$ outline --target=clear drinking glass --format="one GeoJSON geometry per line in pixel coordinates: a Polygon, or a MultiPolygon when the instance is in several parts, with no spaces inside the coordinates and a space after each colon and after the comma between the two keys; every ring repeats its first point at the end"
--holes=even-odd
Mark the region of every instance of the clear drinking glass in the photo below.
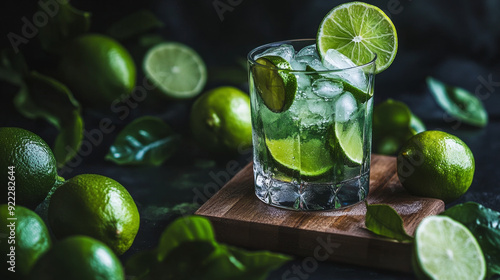
{"type": "Polygon", "coordinates": [[[321,210],[342,208],[364,200],[368,196],[371,150],[374,75],[376,54],[369,63],[359,66],[341,67],[353,62],[345,63],[346,57],[333,55],[326,59],[321,60],[314,49],[315,39],[304,39],[272,43],[255,48],[248,54],[253,140],[253,165],[256,196],[265,203],[284,208],[299,210],[321,210]],[[264,63],[269,56],[285,58],[294,70],[276,67],[275,64],[264,63]]]}

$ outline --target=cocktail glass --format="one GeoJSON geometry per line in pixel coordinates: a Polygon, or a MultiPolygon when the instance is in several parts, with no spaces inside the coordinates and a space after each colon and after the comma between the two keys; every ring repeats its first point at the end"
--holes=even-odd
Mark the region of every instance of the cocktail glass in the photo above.
{"type": "Polygon", "coordinates": [[[371,152],[373,95],[376,54],[370,62],[363,65],[356,66],[346,57],[335,51],[329,52],[321,59],[317,53],[314,39],[303,39],[272,43],[258,47],[251,51],[248,56],[253,138],[253,165],[256,196],[265,203],[279,207],[297,210],[318,210],[337,209],[349,206],[364,200],[369,192],[370,158],[371,152]],[[277,62],[288,62],[283,64],[277,62]]]}

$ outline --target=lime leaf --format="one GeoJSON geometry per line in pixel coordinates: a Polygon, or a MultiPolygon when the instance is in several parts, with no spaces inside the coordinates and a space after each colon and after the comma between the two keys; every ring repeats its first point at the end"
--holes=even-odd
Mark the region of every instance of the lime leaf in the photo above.
{"type": "Polygon", "coordinates": [[[210,222],[207,218],[196,216],[190,216],[188,217],[181,217],[174,221],[162,234],[160,239],[158,249],[159,251],[158,258],[160,262],[176,247],[185,242],[198,241],[202,241],[215,242],[215,236],[210,222]]]}
{"type": "Polygon", "coordinates": [[[28,118],[44,118],[55,126],[59,131],[53,149],[54,154],[59,168],[76,155],[82,143],[84,125],[80,113],[80,106],[67,87],[58,81],[52,78],[33,71],[26,75],[25,82],[20,91],[16,96],[14,100],[14,104],[19,112],[28,118]]]}
{"type": "Polygon", "coordinates": [[[420,119],[412,113],[408,106],[405,103],[391,99],[387,99],[387,100],[375,106],[373,112],[373,148],[376,153],[390,155],[397,153],[401,147],[410,137],[423,131],[425,131],[426,127],[420,119]]]}
{"type": "Polygon", "coordinates": [[[464,225],[470,230],[477,240],[486,258],[488,278],[492,277],[496,274],[500,276],[500,213],[488,208],[474,202],[466,202],[466,203],[454,206],[440,214],[446,216],[447,216],[464,225]]]}
{"type": "Polygon", "coordinates": [[[127,279],[129,279],[128,277],[133,277],[133,279],[141,279],[149,273],[154,265],[157,263],[157,256],[158,254],[156,249],[152,249],[150,250],[140,251],[132,256],[125,262],[124,267],[125,273],[127,276],[127,279]]]}
{"type": "Polygon", "coordinates": [[[168,125],[160,119],[155,117],[146,116],[135,120],[126,126],[118,135],[106,156],[106,159],[120,165],[148,165],[159,166],[175,152],[180,143],[180,136],[172,131],[168,125]]]}
{"type": "Polygon", "coordinates": [[[409,236],[406,232],[403,226],[403,221],[399,214],[394,210],[391,206],[382,204],[373,204],[369,205],[365,201],[367,209],[365,225],[367,228],[369,230],[376,234],[403,242],[404,241],[413,241],[413,237],[409,236]]]}
{"type": "Polygon", "coordinates": [[[266,251],[248,251],[234,247],[228,246],[227,247],[229,251],[245,268],[246,273],[243,277],[238,279],[250,279],[263,280],[267,278],[268,273],[273,270],[278,268],[288,261],[290,261],[291,257],[266,251]]]}
{"type": "Polygon", "coordinates": [[[0,51],[0,79],[8,82],[13,84],[21,86],[23,83],[23,77],[28,71],[28,67],[26,63],[25,59],[21,52],[16,53],[11,49],[4,49],[0,51]]]}
{"type": "MultiPolygon", "coordinates": [[[[39,38],[43,49],[48,52],[53,53],[58,53],[63,48],[64,42],[68,41],[88,31],[91,23],[91,14],[88,12],[81,11],[75,8],[67,1],[58,1],[56,4],[59,10],[55,11],[51,11],[50,16],[46,25],[40,28],[39,33],[39,38]]],[[[45,12],[43,8],[39,7],[40,11],[45,12]]]]}
{"type": "Polygon", "coordinates": [[[112,37],[118,40],[125,40],[155,28],[163,27],[164,25],[151,11],[143,9],[133,13],[125,17],[114,23],[107,29],[107,33],[112,37]]]}
{"type": "Polygon", "coordinates": [[[439,106],[451,116],[467,124],[479,127],[483,127],[487,125],[488,121],[488,115],[481,101],[475,96],[468,91],[462,88],[447,85],[433,78],[427,77],[427,83],[429,88],[439,106]]]}
{"type": "Polygon", "coordinates": [[[265,251],[251,252],[217,243],[209,220],[203,217],[195,216],[190,216],[177,219],[165,230],[161,237],[158,249],[158,257],[155,261],[148,256],[136,256],[145,259],[132,262],[135,264],[140,264],[144,269],[132,269],[140,274],[145,271],[150,270],[145,277],[139,279],[218,279],[226,280],[237,279],[244,280],[265,279],[270,271],[277,268],[290,259],[288,256],[265,251]],[[149,260],[152,264],[148,264],[143,260],[149,260]]]}
{"type": "Polygon", "coordinates": [[[410,127],[410,128],[414,130],[415,132],[415,134],[422,132],[426,130],[426,127],[422,121],[422,120],[412,113],[411,112],[410,127]]]}

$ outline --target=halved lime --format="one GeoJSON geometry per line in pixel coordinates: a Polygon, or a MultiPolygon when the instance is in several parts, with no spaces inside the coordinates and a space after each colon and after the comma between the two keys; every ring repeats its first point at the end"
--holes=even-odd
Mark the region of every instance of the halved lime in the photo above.
{"type": "Polygon", "coordinates": [[[288,70],[292,70],[292,68],[288,61],[278,56],[266,56],[257,59],[256,62],[263,66],[254,65],[252,69],[253,77],[257,90],[265,105],[272,111],[276,113],[286,111],[293,103],[297,89],[297,80],[295,75],[288,72],[288,70]]]}
{"type": "Polygon", "coordinates": [[[277,139],[266,139],[266,144],[269,151],[273,158],[280,164],[288,169],[295,171],[299,171],[302,176],[315,177],[324,174],[332,168],[334,163],[330,154],[324,142],[319,139],[300,140],[297,138],[291,138],[277,139]]]}
{"type": "Polygon", "coordinates": [[[428,279],[450,279],[454,280],[467,279],[484,279],[486,272],[486,264],[484,256],[480,247],[476,239],[466,227],[450,218],[441,216],[431,216],[422,220],[417,229],[415,235],[414,268],[416,273],[419,278],[428,279]]]}
{"type": "Polygon", "coordinates": [[[187,46],[176,42],[165,42],[157,45],[148,51],[143,62],[143,66],[146,77],[163,93],[167,96],[172,98],[183,99],[194,97],[202,91],[207,79],[207,72],[206,67],[202,59],[194,50],[187,46]]]}
{"type": "Polygon", "coordinates": [[[370,62],[373,58],[375,53],[377,54],[376,69],[377,74],[388,68],[394,59],[397,51],[398,43],[396,30],[392,22],[389,18],[382,10],[375,6],[360,2],[352,2],[340,5],[332,9],[321,22],[317,35],[317,46],[319,54],[323,58],[329,49],[335,49],[351,59],[355,64],[360,65],[370,62]]]}
{"type": "Polygon", "coordinates": [[[344,164],[351,166],[358,166],[362,164],[363,156],[363,128],[360,123],[360,122],[356,120],[344,122],[336,122],[334,125],[334,132],[335,138],[331,139],[330,144],[333,149],[337,149],[344,158],[344,164]]]}

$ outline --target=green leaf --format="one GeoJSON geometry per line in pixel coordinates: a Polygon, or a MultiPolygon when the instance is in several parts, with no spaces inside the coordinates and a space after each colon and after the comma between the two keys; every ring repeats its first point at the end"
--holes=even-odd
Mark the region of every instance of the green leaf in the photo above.
{"type": "Polygon", "coordinates": [[[159,242],[158,251],[158,258],[161,262],[174,248],[185,242],[196,241],[202,241],[215,242],[215,236],[211,225],[208,219],[198,216],[190,216],[188,217],[182,217],[175,220],[162,234],[159,242]]]}
{"type": "Polygon", "coordinates": [[[35,72],[31,72],[24,77],[25,83],[14,99],[14,104],[19,112],[28,118],[44,118],[55,126],[59,131],[53,149],[54,155],[59,167],[62,167],[66,162],[74,157],[80,148],[83,136],[84,125],[80,113],[80,106],[67,87],[53,78],[35,72]]]}
{"type": "Polygon", "coordinates": [[[106,157],[106,159],[120,165],[148,165],[159,166],[173,154],[177,149],[180,143],[180,135],[174,133],[170,127],[159,118],[149,116],[145,116],[137,119],[126,126],[117,136],[106,157]]]}
{"type": "Polygon", "coordinates": [[[401,217],[391,206],[382,204],[375,204],[369,205],[365,201],[367,209],[365,225],[367,229],[376,234],[379,235],[400,241],[413,241],[413,237],[409,236],[406,232],[403,226],[403,221],[401,217]]]}
{"type": "Polygon", "coordinates": [[[107,30],[108,34],[118,40],[125,40],[137,35],[144,33],[154,28],[164,27],[164,25],[154,14],[147,10],[140,10],[127,16],[111,25],[107,30]]]}
{"type": "Polygon", "coordinates": [[[139,252],[130,257],[125,263],[124,268],[127,279],[141,279],[150,273],[152,269],[157,262],[157,257],[158,253],[156,249],[148,250],[139,252]]]}
{"type": "MultiPolygon", "coordinates": [[[[46,25],[40,28],[39,33],[39,37],[43,51],[44,50],[51,53],[59,53],[64,47],[64,43],[82,34],[86,33],[90,29],[91,19],[91,13],[79,10],[71,6],[70,1],[57,1],[57,3],[53,5],[57,7],[57,11],[52,12],[46,25]]],[[[39,9],[45,12],[40,5],[39,9]]]]}
{"type": "Polygon", "coordinates": [[[426,130],[425,126],[421,120],[411,112],[409,108],[405,103],[391,99],[387,99],[387,100],[375,106],[373,113],[373,143],[374,151],[381,154],[392,155],[398,152],[402,145],[411,137],[416,134],[426,130]]]}
{"type": "Polygon", "coordinates": [[[485,256],[487,262],[488,278],[496,274],[500,276],[500,213],[474,202],[469,202],[457,205],[450,208],[442,213],[441,214],[449,217],[461,223],[469,229],[476,238],[485,256]]]}
{"type": "Polygon", "coordinates": [[[244,250],[234,247],[227,246],[230,252],[238,261],[244,265],[246,273],[243,277],[237,279],[241,280],[246,279],[251,280],[255,279],[258,280],[262,279],[263,280],[267,278],[268,273],[280,267],[285,263],[291,260],[292,258],[288,256],[274,253],[266,251],[248,251],[244,250]]]}
{"type": "Polygon", "coordinates": [[[26,63],[25,59],[21,52],[15,53],[13,49],[4,49],[0,51],[0,79],[16,85],[22,86],[23,82],[23,77],[28,71],[28,67],[26,63]]]}
{"type": "Polygon", "coordinates": [[[428,77],[427,82],[429,89],[440,107],[444,110],[451,116],[467,124],[479,127],[483,127],[487,125],[488,121],[488,115],[481,101],[467,90],[457,87],[453,87],[445,84],[433,78],[428,77]]]}
{"type": "Polygon", "coordinates": [[[174,280],[187,279],[226,280],[238,279],[243,280],[265,279],[269,272],[279,267],[292,258],[284,255],[263,251],[250,252],[237,248],[217,243],[210,223],[207,218],[196,216],[190,216],[177,219],[162,234],[158,250],[158,258],[156,264],[151,268],[150,273],[143,279],[170,279],[174,280]]]}

